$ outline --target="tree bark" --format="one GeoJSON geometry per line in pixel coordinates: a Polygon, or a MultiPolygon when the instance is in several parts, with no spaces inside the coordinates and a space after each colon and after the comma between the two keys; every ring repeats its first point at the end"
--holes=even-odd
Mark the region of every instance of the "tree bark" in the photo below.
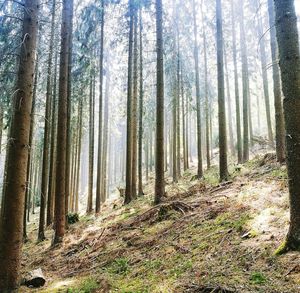
{"type": "Polygon", "coordinates": [[[155,4],[156,12],[156,39],[157,61],[157,82],[156,105],[156,142],[155,171],[156,175],[155,180],[155,198],[154,200],[155,204],[159,204],[161,200],[165,193],[164,170],[164,67],[163,44],[163,19],[162,17],[163,13],[162,0],[156,0],[155,4]]]}
{"type": "Polygon", "coordinates": [[[52,12],[51,29],[50,40],[48,61],[47,78],[46,103],[45,111],[44,128],[43,154],[42,165],[42,175],[41,190],[40,199],[41,197],[40,206],[39,228],[38,233],[38,241],[42,241],[45,240],[45,233],[44,229],[45,225],[45,211],[47,199],[47,195],[49,178],[49,147],[50,139],[51,107],[51,103],[54,103],[52,93],[51,83],[52,75],[52,65],[54,41],[55,18],[56,6],[56,0],[53,0],[52,7],[52,12]]]}
{"type": "Polygon", "coordinates": [[[290,225],[286,241],[285,250],[299,250],[300,248],[300,162],[300,73],[299,37],[297,27],[297,18],[293,0],[275,0],[276,24],[277,39],[279,51],[279,63],[281,71],[282,88],[284,96],[284,107],[286,131],[287,161],[287,166],[289,179],[290,207],[290,225]]]}
{"type": "Polygon", "coordinates": [[[247,47],[245,36],[244,19],[244,0],[240,0],[240,13],[241,11],[240,20],[240,41],[241,47],[242,69],[242,73],[243,95],[243,162],[249,161],[249,105],[248,88],[249,84],[248,73],[247,47]]]}
{"type": "Polygon", "coordinates": [[[134,31],[134,9],[133,4],[134,6],[133,0],[129,0],[129,12],[130,16],[129,31],[129,39],[128,62],[128,71],[127,94],[127,123],[126,156],[126,181],[125,198],[124,203],[127,204],[132,201],[132,175],[132,131],[131,127],[132,121],[132,114],[131,116],[132,108],[132,81],[133,53],[134,31]]]}
{"type": "Polygon", "coordinates": [[[232,17],[231,21],[232,37],[233,58],[234,66],[234,74],[235,94],[236,116],[236,120],[237,142],[237,148],[238,164],[242,163],[243,159],[242,141],[241,128],[241,121],[240,104],[239,83],[238,79],[237,60],[236,38],[236,32],[235,28],[236,18],[235,16],[236,12],[234,8],[233,0],[231,0],[231,11],[232,17]]]}
{"type": "Polygon", "coordinates": [[[58,110],[57,140],[58,144],[57,145],[56,174],[55,206],[55,216],[54,227],[55,233],[53,241],[53,245],[62,242],[65,232],[66,214],[65,216],[66,177],[66,159],[67,137],[67,133],[68,89],[69,56],[69,47],[71,28],[71,23],[70,18],[72,18],[73,2],[68,0],[63,0],[62,22],[61,33],[61,43],[60,64],[59,87],[58,110]]]}
{"type": "Polygon", "coordinates": [[[219,158],[220,180],[224,181],[228,180],[227,153],[226,128],[226,120],[225,101],[224,78],[224,59],[223,40],[222,17],[222,13],[221,0],[216,0],[216,10],[217,32],[217,57],[218,79],[218,106],[219,128],[219,158]]]}
{"type": "Polygon", "coordinates": [[[202,156],[202,152],[201,145],[202,147],[201,128],[201,113],[200,92],[200,87],[199,66],[199,62],[198,43],[198,39],[197,34],[198,36],[197,26],[196,15],[195,0],[193,0],[193,11],[194,33],[194,52],[195,70],[195,74],[196,96],[197,118],[197,155],[198,159],[197,174],[198,179],[202,178],[203,177],[202,156]]]}
{"type": "Polygon", "coordinates": [[[144,110],[143,103],[143,98],[144,93],[143,84],[143,38],[142,31],[143,33],[142,18],[142,8],[140,8],[139,13],[139,74],[140,72],[139,81],[139,122],[138,155],[138,195],[141,196],[144,194],[143,191],[142,173],[143,161],[143,155],[142,157],[143,151],[142,152],[143,147],[143,114],[144,110]]]}
{"type": "Polygon", "coordinates": [[[278,49],[276,38],[275,20],[274,11],[274,5],[273,0],[268,0],[269,21],[270,31],[270,42],[272,57],[273,81],[273,86],[275,109],[275,115],[276,137],[276,150],[277,160],[281,163],[285,161],[285,130],[283,110],[281,92],[281,84],[280,77],[279,66],[277,61],[278,49]]]}
{"type": "Polygon", "coordinates": [[[33,81],[35,66],[35,56],[38,26],[38,22],[39,0],[26,0],[24,3],[24,10],[22,34],[21,39],[23,40],[20,52],[20,58],[16,84],[16,89],[13,104],[13,114],[10,127],[5,180],[6,185],[3,195],[3,204],[1,208],[0,231],[0,269],[0,292],[11,292],[16,289],[19,284],[19,276],[21,264],[21,251],[23,240],[23,218],[24,212],[28,157],[28,146],[29,142],[33,87],[33,81]]]}
{"type": "Polygon", "coordinates": [[[97,215],[100,211],[101,205],[101,170],[102,160],[101,156],[102,150],[102,119],[103,97],[103,65],[104,43],[104,28],[105,22],[104,24],[105,19],[104,4],[104,0],[101,0],[101,26],[100,47],[100,73],[99,94],[99,116],[98,137],[98,151],[97,172],[96,193],[96,202],[95,211],[97,215]]]}

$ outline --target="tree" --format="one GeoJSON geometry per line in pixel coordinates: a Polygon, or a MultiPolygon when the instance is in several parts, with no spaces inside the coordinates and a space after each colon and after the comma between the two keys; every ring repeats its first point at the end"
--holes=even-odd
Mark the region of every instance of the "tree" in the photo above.
{"type": "Polygon", "coordinates": [[[100,71],[99,95],[99,115],[98,136],[98,152],[97,171],[96,192],[96,202],[95,211],[97,215],[100,212],[101,200],[101,167],[102,163],[101,159],[102,145],[102,119],[103,97],[103,65],[104,43],[104,20],[105,22],[104,0],[101,0],[101,26],[100,47],[100,63],[99,61],[100,71]]]}
{"type": "Polygon", "coordinates": [[[155,4],[156,12],[156,39],[157,61],[157,77],[156,75],[157,81],[156,106],[156,148],[155,171],[156,175],[155,180],[155,197],[154,201],[156,205],[161,202],[161,200],[165,193],[164,170],[164,68],[163,45],[163,37],[162,12],[163,14],[162,0],[156,0],[155,4]]]}
{"type": "Polygon", "coordinates": [[[0,271],[0,291],[5,293],[14,291],[19,283],[19,275],[21,264],[21,251],[23,239],[23,219],[25,199],[26,179],[26,175],[28,160],[28,147],[29,142],[32,101],[33,81],[35,65],[35,56],[38,26],[38,22],[39,0],[26,0],[24,3],[24,10],[22,34],[21,38],[22,42],[17,76],[16,87],[13,104],[13,114],[10,127],[8,150],[6,162],[6,169],[5,180],[6,184],[3,195],[3,204],[1,208],[0,229],[0,265],[2,269],[0,271]]]}
{"type": "Polygon", "coordinates": [[[279,252],[284,252],[288,250],[299,250],[300,246],[300,216],[299,212],[300,208],[300,166],[299,162],[300,156],[300,69],[299,37],[297,27],[297,18],[293,0],[275,0],[276,26],[277,39],[279,52],[279,63],[281,71],[282,88],[284,96],[284,107],[286,131],[287,165],[289,180],[290,206],[290,225],[285,244],[279,252]]]}
{"type": "Polygon", "coordinates": [[[276,150],[277,160],[282,163],[285,159],[285,138],[284,119],[282,103],[281,90],[281,86],[279,66],[277,62],[277,58],[278,50],[276,36],[275,21],[273,0],[268,0],[269,21],[270,31],[270,42],[272,58],[273,80],[273,86],[275,109],[275,115],[276,137],[276,150]]]}
{"type": "Polygon", "coordinates": [[[227,155],[226,127],[225,99],[224,80],[224,60],[223,41],[222,18],[222,11],[221,0],[216,0],[216,10],[217,32],[217,57],[218,79],[218,106],[219,128],[219,158],[220,180],[225,182],[228,178],[227,155]]]}
{"type": "Polygon", "coordinates": [[[56,177],[55,206],[55,219],[54,224],[55,233],[53,243],[54,244],[61,242],[65,233],[65,225],[66,219],[65,210],[66,174],[66,158],[67,136],[67,120],[68,88],[69,57],[69,47],[71,28],[71,22],[73,7],[73,2],[68,0],[63,0],[62,22],[61,31],[61,42],[59,86],[58,111],[57,142],[59,142],[57,145],[56,177]]]}
{"type": "Polygon", "coordinates": [[[196,13],[195,0],[193,0],[193,11],[194,33],[194,52],[195,72],[195,76],[196,96],[197,118],[197,147],[198,159],[197,176],[199,180],[202,176],[203,178],[202,156],[202,145],[201,140],[202,142],[201,135],[202,137],[201,130],[201,114],[200,93],[200,86],[199,67],[199,63],[198,42],[198,33],[197,26],[196,13]]]}
{"type": "Polygon", "coordinates": [[[127,204],[131,202],[132,198],[132,185],[131,187],[132,181],[132,131],[131,127],[132,119],[131,113],[132,109],[132,81],[133,53],[134,31],[134,6],[133,0],[129,0],[129,12],[130,16],[129,25],[129,39],[128,62],[128,66],[127,89],[127,132],[126,147],[127,145],[126,152],[126,181],[125,198],[124,203],[127,204]]]}
{"type": "Polygon", "coordinates": [[[142,153],[143,145],[143,113],[144,109],[143,102],[144,97],[143,76],[143,34],[142,13],[142,8],[140,8],[139,13],[139,124],[138,145],[138,195],[140,196],[144,195],[143,190],[142,173],[143,159],[142,153]]]}
{"type": "Polygon", "coordinates": [[[249,91],[248,62],[247,51],[247,47],[245,35],[244,18],[244,0],[241,0],[240,3],[240,43],[241,49],[242,69],[242,73],[243,95],[243,162],[249,161],[249,91]]]}
{"type": "Polygon", "coordinates": [[[239,85],[238,76],[237,63],[237,59],[236,38],[235,21],[236,17],[235,16],[236,12],[234,8],[234,0],[231,0],[231,13],[232,17],[231,19],[232,41],[233,59],[234,65],[234,74],[235,94],[236,116],[236,120],[237,142],[237,146],[238,164],[242,163],[243,158],[242,145],[241,126],[240,109],[240,104],[239,85]]]}
{"type": "Polygon", "coordinates": [[[51,92],[52,92],[51,84],[52,74],[52,64],[53,54],[54,40],[55,18],[56,4],[56,0],[53,0],[52,7],[51,33],[50,38],[49,53],[48,60],[47,79],[46,102],[45,112],[44,131],[43,159],[42,177],[41,188],[41,193],[40,214],[39,223],[38,240],[42,242],[45,238],[44,230],[45,224],[45,211],[47,199],[47,193],[49,178],[49,150],[50,136],[51,106],[51,102],[55,103],[52,98],[51,92]]]}

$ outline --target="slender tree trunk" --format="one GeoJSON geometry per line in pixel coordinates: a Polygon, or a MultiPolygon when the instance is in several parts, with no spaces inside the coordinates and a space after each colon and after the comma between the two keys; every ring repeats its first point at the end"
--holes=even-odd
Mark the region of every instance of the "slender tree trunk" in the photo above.
{"type": "Polygon", "coordinates": [[[270,41],[272,57],[273,79],[273,87],[275,107],[275,113],[276,135],[276,148],[277,160],[281,163],[285,161],[285,130],[283,110],[281,94],[281,85],[279,67],[277,61],[278,50],[276,38],[275,20],[274,11],[274,7],[273,0],[268,0],[269,17],[270,35],[270,41]]]}
{"type": "Polygon", "coordinates": [[[51,111],[51,102],[54,103],[51,91],[52,82],[51,84],[52,76],[52,65],[54,41],[55,18],[56,6],[56,0],[53,0],[52,9],[51,31],[48,61],[47,79],[46,102],[45,112],[44,129],[43,155],[42,164],[42,178],[41,187],[40,215],[39,220],[38,241],[42,241],[45,240],[45,234],[44,230],[45,224],[45,211],[47,199],[47,195],[49,178],[49,145],[50,141],[51,111]]]}
{"type": "Polygon", "coordinates": [[[177,175],[179,179],[181,176],[181,149],[180,130],[180,64],[179,37],[179,33],[177,33],[178,50],[177,53],[178,62],[177,67],[177,81],[176,100],[176,114],[177,118],[176,129],[177,127],[176,133],[177,147],[176,151],[177,153],[176,158],[177,156],[177,163],[176,161],[177,167],[177,175]]]}
{"type": "Polygon", "coordinates": [[[51,146],[50,161],[49,180],[48,193],[47,212],[47,216],[46,225],[48,226],[52,224],[53,222],[54,212],[55,180],[55,166],[56,150],[57,118],[57,99],[56,95],[57,81],[57,66],[58,54],[56,51],[55,58],[55,65],[54,76],[53,91],[52,106],[51,129],[51,146]]]}
{"type": "MultiPolygon", "coordinates": [[[[74,0],[69,0],[71,4],[69,23],[69,27],[70,29],[69,33],[68,64],[68,74],[67,97],[67,134],[66,157],[66,172],[65,179],[66,177],[65,189],[66,187],[65,196],[65,214],[67,217],[69,209],[70,188],[71,170],[70,172],[71,166],[71,145],[72,135],[71,122],[72,102],[71,98],[72,94],[72,57],[73,46],[72,42],[73,36],[73,4],[74,0]]],[[[66,228],[68,225],[68,221],[66,221],[66,228]]]]}
{"type": "MultiPolygon", "coordinates": [[[[261,65],[263,82],[264,97],[265,103],[266,113],[268,132],[268,136],[269,142],[273,147],[274,145],[274,141],[272,128],[271,117],[270,105],[269,88],[268,82],[267,61],[265,44],[265,40],[263,36],[263,27],[261,19],[260,10],[261,9],[258,9],[257,14],[257,21],[258,19],[257,27],[259,40],[260,56],[261,65]]],[[[258,2],[257,0],[256,1],[256,5],[257,9],[259,7],[258,2]]]]}
{"type": "Polygon", "coordinates": [[[94,68],[92,64],[91,66],[90,79],[90,83],[89,104],[89,112],[90,110],[89,117],[89,170],[88,191],[87,213],[91,213],[93,209],[93,192],[94,172],[94,117],[95,113],[94,104],[93,85],[94,85],[93,80],[94,73],[93,72],[94,68]]]}
{"type": "Polygon", "coordinates": [[[249,103],[248,90],[249,81],[248,76],[248,67],[247,52],[247,48],[245,36],[244,19],[244,0],[241,0],[240,3],[240,40],[241,48],[242,68],[242,72],[243,94],[243,132],[244,130],[243,137],[243,162],[245,162],[249,160],[249,109],[248,101],[249,103]]]}
{"type": "Polygon", "coordinates": [[[233,125],[231,113],[232,113],[231,96],[230,92],[229,73],[227,65],[227,56],[226,51],[224,46],[224,61],[226,76],[226,82],[227,98],[228,106],[227,104],[228,121],[228,125],[229,141],[229,145],[232,156],[233,155],[235,154],[234,142],[233,131],[233,125]]]}
{"type": "Polygon", "coordinates": [[[237,64],[237,59],[236,38],[236,32],[235,28],[236,20],[235,16],[236,12],[234,8],[233,0],[231,0],[231,13],[232,17],[231,21],[232,37],[233,59],[234,67],[234,74],[235,94],[236,116],[236,120],[237,142],[238,164],[242,163],[243,159],[242,143],[241,128],[240,100],[239,87],[238,75],[237,64]]]}
{"type": "Polygon", "coordinates": [[[110,80],[109,63],[109,59],[107,62],[107,69],[105,91],[104,117],[103,134],[103,142],[102,163],[102,168],[101,199],[101,203],[105,202],[107,198],[106,196],[107,192],[107,182],[108,178],[107,169],[107,165],[108,159],[107,161],[108,151],[108,138],[109,108],[110,80]]]}
{"type": "Polygon", "coordinates": [[[205,89],[204,93],[205,95],[205,120],[206,140],[206,155],[207,169],[209,169],[211,164],[210,159],[210,139],[209,118],[209,111],[208,90],[208,77],[207,52],[207,48],[206,33],[204,24],[205,24],[204,20],[203,7],[203,0],[201,3],[201,12],[203,24],[203,43],[204,63],[204,85],[205,89]]]}
{"type": "Polygon", "coordinates": [[[133,61],[133,85],[132,108],[132,172],[131,179],[132,181],[131,186],[132,190],[131,193],[132,199],[136,199],[137,197],[137,158],[138,160],[137,151],[137,110],[138,88],[138,29],[137,14],[135,11],[134,20],[134,38],[133,61]]]}
{"type": "Polygon", "coordinates": [[[12,292],[19,286],[19,276],[21,265],[21,251],[23,240],[23,220],[25,200],[26,180],[26,175],[28,160],[28,148],[30,132],[30,117],[32,106],[33,79],[35,67],[35,56],[38,26],[38,20],[39,0],[26,0],[24,3],[24,12],[22,34],[22,43],[19,62],[19,67],[17,75],[16,88],[13,105],[13,114],[11,122],[8,144],[6,172],[5,181],[6,185],[3,195],[4,198],[1,212],[0,227],[0,268],[0,292],[12,292]]]}
{"type": "Polygon", "coordinates": [[[142,152],[143,144],[143,110],[144,112],[143,103],[143,96],[144,92],[143,85],[143,38],[142,33],[143,29],[142,24],[142,10],[140,7],[139,14],[139,67],[139,74],[140,72],[139,80],[140,84],[139,85],[139,132],[138,153],[138,195],[141,196],[144,194],[143,191],[142,173],[143,159],[143,155],[142,157],[143,151],[142,152]]]}
{"type": "Polygon", "coordinates": [[[219,128],[219,150],[220,156],[219,160],[220,176],[220,181],[225,181],[228,179],[227,156],[227,152],[226,129],[226,120],[225,101],[224,78],[224,61],[223,40],[222,17],[222,11],[221,0],[216,0],[216,9],[217,31],[217,56],[218,78],[218,106],[219,128]]]}
{"type": "MultiPolygon", "coordinates": [[[[26,203],[28,202],[29,194],[31,191],[33,184],[32,186],[31,178],[33,177],[31,168],[33,164],[32,156],[34,148],[33,145],[34,132],[35,124],[35,119],[36,97],[37,93],[38,73],[39,58],[39,54],[37,51],[36,56],[36,60],[34,74],[34,82],[32,98],[31,117],[30,124],[29,145],[28,160],[27,164],[26,179],[25,203],[24,207],[23,226],[23,235],[24,241],[27,241],[27,228],[26,215],[26,211],[29,207],[26,203]]],[[[38,39],[38,45],[40,42],[40,35],[38,39]]],[[[8,157],[6,154],[6,161],[8,157]]],[[[6,167],[5,165],[5,169],[6,171],[6,167]]],[[[3,193],[4,195],[4,190],[3,193]]]]}
{"type": "Polygon", "coordinates": [[[157,83],[156,106],[156,144],[155,151],[156,149],[155,164],[155,196],[154,200],[155,204],[159,204],[161,200],[165,193],[164,168],[164,67],[163,44],[163,13],[162,0],[156,0],[155,4],[156,10],[156,36],[157,58],[157,83]]]}
{"type": "Polygon", "coordinates": [[[299,250],[300,244],[300,166],[299,162],[300,158],[300,83],[300,59],[299,38],[297,26],[297,17],[295,11],[294,0],[275,0],[276,24],[277,39],[278,43],[282,85],[284,97],[284,107],[286,131],[287,161],[287,166],[289,178],[290,208],[290,225],[284,250],[299,250]]]}
{"type": "Polygon", "coordinates": [[[129,39],[128,62],[128,71],[127,94],[127,134],[126,147],[127,145],[126,152],[126,181],[125,198],[124,203],[127,204],[132,201],[132,172],[132,131],[131,127],[132,123],[132,80],[133,54],[134,32],[134,9],[133,4],[134,6],[133,0],[129,0],[129,12],[130,16],[129,31],[129,39]]]}
{"type": "Polygon", "coordinates": [[[199,66],[199,62],[198,43],[198,39],[197,34],[198,36],[197,26],[196,15],[195,0],[193,0],[193,11],[194,33],[194,54],[195,68],[196,96],[197,118],[197,155],[198,159],[197,174],[198,179],[202,178],[203,177],[202,156],[202,152],[201,145],[202,147],[201,136],[202,136],[201,131],[201,113],[200,92],[200,87],[199,66]]]}
{"type": "Polygon", "coordinates": [[[177,166],[178,168],[177,161],[177,129],[176,124],[177,126],[177,106],[176,91],[174,90],[173,100],[172,119],[173,117],[172,132],[172,168],[173,182],[176,183],[178,182],[178,177],[177,166]]]}
{"type": "Polygon", "coordinates": [[[75,212],[78,212],[79,196],[79,185],[80,179],[81,161],[81,157],[82,139],[82,123],[83,103],[82,98],[80,98],[79,103],[79,131],[78,144],[77,163],[77,170],[76,179],[75,198],[75,209],[74,207],[75,212]]]}
{"type": "Polygon", "coordinates": [[[97,172],[96,193],[96,204],[95,211],[97,215],[100,211],[101,205],[101,170],[102,160],[101,156],[102,150],[102,119],[103,97],[103,65],[104,43],[104,28],[105,22],[104,24],[105,18],[104,20],[105,15],[104,8],[104,0],[101,0],[101,26],[100,47],[100,73],[99,94],[99,115],[98,136],[98,151],[97,172]]]}
{"type": "Polygon", "coordinates": [[[68,100],[68,83],[69,61],[69,55],[71,27],[71,22],[73,7],[73,2],[68,0],[63,0],[62,22],[61,33],[61,43],[60,66],[59,91],[58,110],[57,140],[57,149],[56,172],[55,210],[55,219],[54,223],[55,233],[53,243],[54,244],[61,242],[65,233],[65,229],[66,217],[65,212],[66,172],[66,159],[67,137],[67,122],[68,100]]]}

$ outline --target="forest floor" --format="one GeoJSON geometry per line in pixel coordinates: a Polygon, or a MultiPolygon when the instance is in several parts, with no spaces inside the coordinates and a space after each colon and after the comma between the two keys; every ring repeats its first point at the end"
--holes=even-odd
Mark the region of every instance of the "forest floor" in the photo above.
{"type": "Polygon", "coordinates": [[[29,228],[31,241],[25,244],[23,254],[23,273],[41,267],[48,281],[43,289],[29,289],[21,286],[20,292],[65,292],[74,293],[107,292],[137,293],[198,292],[300,292],[300,253],[291,253],[276,257],[275,252],[283,241],[288,227],[288,197],[286,167],[276,163],[273,155],[257,157],[245,165],[231,167],[231,181],[222,184],[218,184],[217,167],[205,173],[205,178],[201,182],[192,180],[195,170],[187,171],[176,186],[168,179],[167,185],[167,195],[163,204],[156,207],[152,207],[153,185],[153,178],[145,188],[146,195],[127,206],[122,206],[121,200],[114,201],[103,210],[101,217],[96,218],[92,215],[81,217],[79,222],[70,226],[62,245],[51,249],[51,229],[47,230],[47,240],[41,243],[36,243],[37,223],[32,223],[29,228]]]}

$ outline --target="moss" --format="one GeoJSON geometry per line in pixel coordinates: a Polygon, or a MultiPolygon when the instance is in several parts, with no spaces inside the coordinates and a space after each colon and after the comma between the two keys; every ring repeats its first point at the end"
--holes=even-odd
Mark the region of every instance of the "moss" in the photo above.
{"type": "Polygon", "coordinates": [[[281,255],[287,252],[288,250],[287,242],[286,240],[282,242],[279,247],[275,250],[274,254],[277,255],[281,255]]]}
{"type": "Polygon", "coordinates": [[[258,285],[266,283],[267,279],[266,278],[262,273],[258,272],[253,272],[251,276],[250,275],[250,279],[251,283],[258,285]]]}

